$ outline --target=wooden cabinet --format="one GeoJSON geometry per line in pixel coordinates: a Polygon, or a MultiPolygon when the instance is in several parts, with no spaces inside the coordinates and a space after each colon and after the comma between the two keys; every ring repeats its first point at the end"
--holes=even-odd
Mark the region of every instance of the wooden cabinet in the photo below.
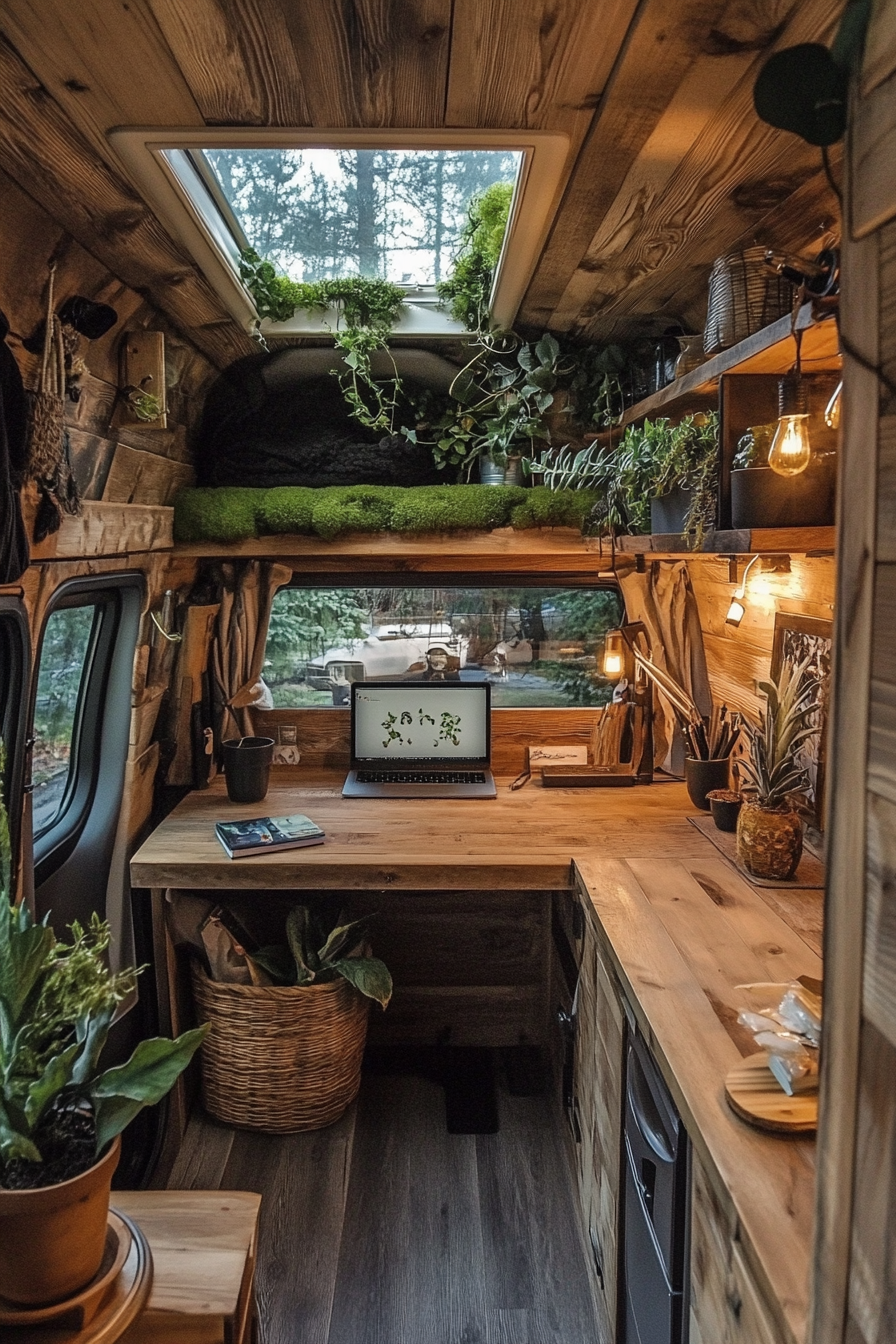
{"type": "Polygon", "coordinates": [[[702,1162],[695,1151],[692,1163],[690,1344],[787,1344],[790,1337],[779,1325],[761,1293],[744,1255],[734,1211],[719,1199],[702,1162]]]}
{"type": "Polygon", "coordinates": [[[623,1068],[624,1014],[615,975],[605,954],[594,914],[586,909],[575,1017],[574,1107],[578,1130],[576,1175],[585,1240],[590,1249],[589,1265],[600,1326],[600,1344],[612,1344],[616,1337],[623,1068]]]}

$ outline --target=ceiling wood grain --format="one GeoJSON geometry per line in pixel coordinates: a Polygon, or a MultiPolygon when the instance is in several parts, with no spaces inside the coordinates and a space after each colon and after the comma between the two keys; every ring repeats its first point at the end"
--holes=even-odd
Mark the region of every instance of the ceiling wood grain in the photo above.
{"type": "Polygon", "coordinates": [[[4,91],[4,114],[0,121],[0,163],[14,180],[95,257],[132,288],[151,295],[155,303],[218,365],[252,349],[249,341],[228,318],[216,296],[159,225],[146,205],[113,173],[72,126],[65,114],[6,41],[0,38],[0,86],[4,91]]]}
{"type": "Polygon", "coordinates": [[[756,70],[773,46],[829,38],[843,0],[406,0],[78,0],[6,0],[0,30],[7,40],[0,59],[10,92],[0,109],[0,165],[124,282],[146,294],[218,361],[248,347],[206,283],[142,200],[108,144],[105,133],[115,125],[251,125],[379,128],[457,127],[562,131],[570,137],[568,173],[557,199],[553,225],[520,312],[520,322],[597,339],[662,329],[673,316],[693,322],[705,298],[709,267],[717,254],[756,235],[773,246],[803,247],[817,231],[816,215],[833,213],[834,198],[819,176],[817,155],[799,140],[759,123],[751,104],[756,70]]]}
{"type": "Polygon", "coordinates": [[[154,0],[148,0],[156,19],[207,124],[301,126],[309,125],[311,117],[305,97],[302,67],[279,0],[154,0]]]}

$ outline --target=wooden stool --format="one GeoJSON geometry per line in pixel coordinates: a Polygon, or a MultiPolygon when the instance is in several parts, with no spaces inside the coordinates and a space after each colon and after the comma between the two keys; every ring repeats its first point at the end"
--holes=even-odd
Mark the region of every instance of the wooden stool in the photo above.
{"type": "Polygon", "coordinates": [[[112,1204],[139,1224],[152,1250],[154,1272],[152,1288],[143,1312],[121,1337],[121,1344],[251,1344],[254,1325],[254,1276],[260,1195],[245,1192],[163,1191],[125,1192],[112,1190],[112,1204]]]}

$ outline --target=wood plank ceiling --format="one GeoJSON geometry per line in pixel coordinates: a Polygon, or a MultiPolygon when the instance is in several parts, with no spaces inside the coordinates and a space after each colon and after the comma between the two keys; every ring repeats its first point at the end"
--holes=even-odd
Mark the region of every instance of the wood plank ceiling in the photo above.
{"type": "Polygon", "coordinates": [[[597,339],[658,331],[677,319],[696,331],[703,325],[708,269],[720,251],[757,241],[792,250],[815,250],[824,227],[836,223],[836,201],[823,176],[818,151],[757,121],[750,98],[756,72],[771,50],[805,41],[830,41],[844,0],[477,0],[78,0],[6,0],[0,19],[0,166],[121,279],[150,298],[219,365],[246,351],[248,343],[183,250],[155,218],[105,140],[108,129],[122,125],[224,125],[529,128],[562,131],[570,137],[567,177],[551,232],[520,312],[520,322],[597,339]]]}

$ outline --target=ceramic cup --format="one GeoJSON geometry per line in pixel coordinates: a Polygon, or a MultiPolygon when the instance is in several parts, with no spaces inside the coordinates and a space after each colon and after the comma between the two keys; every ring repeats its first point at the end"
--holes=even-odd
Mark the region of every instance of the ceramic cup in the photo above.
{"type": "Polygon", "coordinates": [[[243,738],[226,740],[222,745],[224,770],[228,796],[233,803],[253,803],[262,801],[267,793],[274,743],[273,738],[248,736],[243,738]]]}

